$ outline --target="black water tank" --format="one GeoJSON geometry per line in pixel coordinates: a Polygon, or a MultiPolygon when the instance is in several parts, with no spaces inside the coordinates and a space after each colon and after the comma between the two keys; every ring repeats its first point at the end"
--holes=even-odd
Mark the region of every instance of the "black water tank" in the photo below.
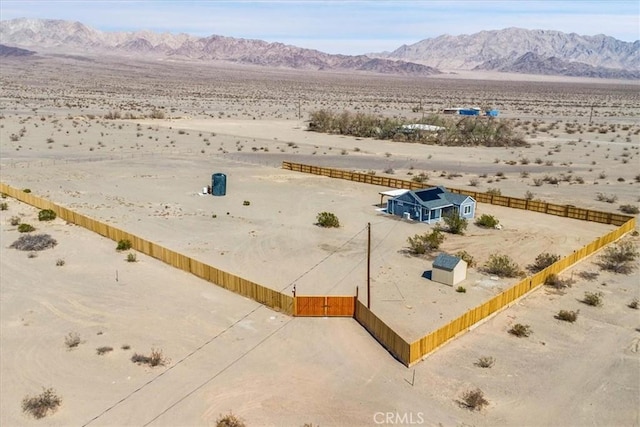
{"type": "Polygon", "coordinates": [[[226,193],[226,175],[222,173],[216,173],[212,175],[212,196],[224,196],[226,193]]]}

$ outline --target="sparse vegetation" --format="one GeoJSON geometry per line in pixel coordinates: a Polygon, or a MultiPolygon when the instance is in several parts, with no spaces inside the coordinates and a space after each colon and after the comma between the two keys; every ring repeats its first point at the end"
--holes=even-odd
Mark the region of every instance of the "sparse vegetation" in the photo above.
{"type": "Polygon", "coordinates": [[[543,270],[561,259],[560,255],[547,253],[546,252],[538,255],[533,263],[527,266],[527,270],[533,273],[536,273],[543,270]]]}
{"type": "Polygon", "coordinates": [[[517,337],[529,337],[532,333],[532,331],[529,325],[525,325],[518,323],[516,324],[515,324],[510,328],[508,332],[513,335],[517,337]]]}
{"type": "Polygon", "coordinates": [[[334,214],[330,212],[322,212],[317,215],[316,221],[317,219],[317,223],[320,227],[329,228],[336,228],[340,227],[340,223],[338,217],[334,214]]]}
{"type": "Polygon", "coordinates": [[[63,259],[57,259],[56,264],[56,266],[64,266],[65,264],[65,260],[63,259]]]}
{"type": "Polygon", "coordinates": [[[559,320],[566,321],[572,323],[576,321],[579,313],[579,309],[578,311],[573,311],[561,310],[556,314],[555,318],[559,320]]]}
{"type": "Polygon", "coordinates": [[[408,242],[411,253],[415,255],[421,255],[438,249],[445,239],[444,234],[439,229],[434,229],[431,233],[418,234],[408,238],[408,242]]]}
{"type": "Polygon", "coordinates": [[[4,211],[8,210],[8,203],[6,202],[1,202],[0,205],[0,211],[4,211]]]}
{"type": "Polygon", "coordinates": [[[573,284],[570,279],[563,279],[556,274],[551,274],[545,278],[544,284],[559,290],[569,287],[573,284]]]}
{"type": "Polygon", "coordinates": [[[166,365],[169,361],[169,359],[165,357],[162,350],[152,348],[150,355],[148,356],[143,355],[136,353],[131,357],[131,361],[138,364],[146,364],[152,367],[158,366],[162,366],[166,365]]]}
{"type": "Polygon", "coordinates": [[[480,357],[475,363],[476,366],[483,368],[490,368],[494,365],[495,361],[496,360],[492,357],[488,357],[484,356],[486,357],[480,357]]]}
{"type": "Polygon", "coordinates": [[[628,307],[634,309],[638,309],[640,304],[640,300],[636,297],[628,304],[628,307]]]}
{"type": "Polygon", "coordinates": [[[615,203],[618,199],[616,195],[606,195],[602,193],[598,192],[596,195],[596,199],[597,201],[601,201],[609,203],[615,203]]]}
{"type": "Polygon", "coordinates": [[[22,236],[10,245],[10,248],[12,248],[23,251],[39,251],[54,247],[57,245],[57,241],[47,234],[28,234],[22,236]]]}
{"type": "Polygon", "coordinates": [[[70,332],[67,336],[65,336],[64,342],[66,347],[69,349],[76,348],[82,342],[80,337],[79,334],[78,334],[74,332],[70,332]]]}
{"type": "Polygon", "coordinates": [[[481,227],[490,228],[494,228],[499,224],[499,220],[492,215],[486,214],[482,214],[475,222],[476,225],[481,227]]]}
{"type": "Polygon", "coordinates": [[[640,209],[636,206],[630,204],[620,205],[619,210],[624,213],[629,214],[636,214],[640,213],[640,209]]]}
{"type": "Polygon", "coordinates": [[[249,206],[251,204],[250,201],[246,200],[243,201],[243,206],[249,206]]]}
{"type": "Polygon", "coordinates": [[[479,411],[489,404],[488,400],[484,397],[484,393],[478,388],[477,389],[464,392],[460,401],[459,402],[462,406],[473,411],[474,409],[479,411]]]}
{"type": "Polygon", "coordinates": [[[237,416],[232,413],[225,415],[220,415],[216,421],[216,427],[246,427],[244,420],[238,416],[237,416]]]}
{"type": "Polygon", "coordinates": [[[447,231],[453,234],[463,235],[468,225],[467,219],[461,217],[458,213],[454,211],[443,215],[442,219],[447,226],[447,231]]]}
{"type": "Polygon", "coordinates": [[[32,226],[32,225],[25,223],[21,223],[23,224],[19,224],[18,229],[19,232],[22,233],[26,233],[30,232],[35,231],[35,227],[32,226]]]}
{"type": "Polygon", "coordinates": [[[466,293],[466,288],[462,286],[458,286],[456,289],[456,292],[461,293],[466,293]]]}
{"type": "Polygon", "coordinates": [[[488,261],[485,263],[484,268],[485,272],[489,274],[494,274],[500,277],[517,277],[522,275],[523,273],[519,267],[509,256],[505,255],[495,254],[491,254],[488,261]]]}
{"type": "Polygon", "coordinates": [[[18,216],[12,216],[9,221],[10,225],[15,226],[19,225],[21,222],[21,218],[18,216]]]}
{"type": "Polygon", "coordinates": [[[137,258],[136,253],[131,252],[127,254],[127,259],[126,257],[127,262],[128,262],[132,263],[137,262],[137,258]]]}
{"type": "Polygon", "coordinates": [[[602,306],[603,302],[603,296],[604,296],[602,292],[590,292],[586,291],[582,302],[588,305],[596,307],[601,306],[602,306]]]}
{"type": "Polygon", "coordinates": [[[43,392],[35,396],[27,396],[22,399],[22,411],[32,416],[37,419],[41,419],[51,413],[54,413],[62,403],[62,399],[57,394],[53,388],[43,389],[43,392]]]}
{"type": "Polygon", "coordinates": [[[468,267],[471,268],[476,266],[476,262],[473,256],[471,255],[467,252],[463,250],[455,253],[455,256],[461,259],[466,262],[468,267]]]}
{"type": "Polygon", "coordinates": [[[640,255],[635,244],[630,241],[621,241],[604,249],[604,252],[599,257],[597,263],[601,269],[614,272],[614,273],[629,274],[635,267],[633,261],[640,255]]]}
{"type": "Polygon", "coordinates": [[[128,250],[132,248],[132,244],[130,240],[126,239],[122,239],[118,241],[116,249],[118,251],[123,251],[128,250]]]}
{"type": "Polygon", "coordinates": [[[97,347],[96,351],[98,355],[103,355],[112,351],[113,351],[113,347],[107,346],[97,347]]]}
{"type": "Polygon", "coordinates": [[[485,193],[489,195],[496,196],[501,196],[501,190],[497,188],[489,188],[485,193]]]}

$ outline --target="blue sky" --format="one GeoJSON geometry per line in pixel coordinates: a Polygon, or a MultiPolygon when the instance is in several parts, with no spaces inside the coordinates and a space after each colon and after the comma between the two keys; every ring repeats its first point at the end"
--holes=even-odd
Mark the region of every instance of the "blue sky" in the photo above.
{"type": "Polygon", "coordinates": [[[219,35],[281,42],[331,53],[355,54],[395,49],[403,44],[410,44],[443,34],[457,35],[513,27],[573,32],[583,35],[606,34],[625,41],[640,40],[640,1],[571,1],[549,0],[527,1],[512,0],[490,1],[388,1],[384,0],[354,1],[215,1],[211,0],[189,1],[150,0],[143,1],[58,0],[0,0],[0,18],[4,20],[21,17],[59,19],[79,21],[100,31],[121,31],[150,30],[175,33],[182,32],[198,36],[219,35]]]}

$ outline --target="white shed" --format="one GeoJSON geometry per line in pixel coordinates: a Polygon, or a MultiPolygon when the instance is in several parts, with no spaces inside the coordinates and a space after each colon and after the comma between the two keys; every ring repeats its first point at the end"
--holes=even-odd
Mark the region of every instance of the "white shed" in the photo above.
{"type": "Polygon", "coordinates": [[[459,257],[452,256],[447,254],[441,253],[435,259],[433,263],[432,276],[432,281],[433,281],[451,286],[458,284],[466,278],[467,268],[467,263],[459,257]]]}

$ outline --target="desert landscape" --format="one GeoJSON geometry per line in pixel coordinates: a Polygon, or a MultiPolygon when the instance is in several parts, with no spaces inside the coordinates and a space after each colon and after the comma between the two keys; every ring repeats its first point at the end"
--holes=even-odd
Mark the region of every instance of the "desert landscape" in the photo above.
{"type": "MultiPolygon", "coordinates": [[[[246,65],[111,57],[77,57],[57,54],[4,60],[1,67],[0,181],[24,190],[280,292],[314,295],[366,295],[366,225],[372,224],[371,309],[402,336],[413,341],[506,288],[517,279],[492,277],[480,268],[494,252],[508,254],[524,271],[541,252],[565,256],[616,227],[478,203],[476,216],[487,214],[499,218],[502,229],[486,229],[470,223],[465,236],[447,234],[441,250],[450,254],[465,249],[477,262],[463,283],[466,293],[424,279],[435,253],[419,257],[407,252],[407,238],[433,227],[394,218],[381,212],[379,193],[387,188],[282,170],[283,161],[325,166],[452,187],[613,212],[636,212],[640,199],[640,96],[635,82],[490,73],[455,73],[418,77],[339,72],[308,72],[246,65]],[[320,109],[418,120],[439,114],[444,107],[477,106],[500,109],[500,118],[529,144],[519,147],[454,147],[308,132],[308,115],[320,109]],[[202,194],[215,172],[228,176],[225,197],[202,194]],[[316,226],[316,215],[324,210],[337,214],[342,225],[335,230],[316,226]]],[[[637,259],[630,275],[600,271],[597,254],[561,274],[573,284],[560,290],[544,286],[407,369],[351,318],[291,318],[140,254],[117,252],[116,243],[61,220],[38,222],[38,210],[7,197],[0,217],[2,246],[0,425],[214,425],[219,416],[233,412],[251,426],[484,425],[639,425],[640,319],[630,304],[640,296],[637,259]],[[63,398],[59,410],[41,421],[22,413],[22,399],[51,386],[63,398]],[[14,218],[56,238],[56,247],[34,254],[9,248],[20,235],[14,218]],[[489,403],[479,412],[460,405],[463,393],[480,388],[489,403]],[[132,363],[131,356],[148,354],[160,350],[163,362],[154,367],[132,363]],[[515,324],[530,325],[533,334],[520,339],[507,332],[515,324]],[[554,318],[560,309],[580,312],[574,324],[554,318]],[[602,307],[583,304],[584,292],[601,293],[602,307]]],[[[623,239],[639,244],[637,233],[623,239]]]]}

